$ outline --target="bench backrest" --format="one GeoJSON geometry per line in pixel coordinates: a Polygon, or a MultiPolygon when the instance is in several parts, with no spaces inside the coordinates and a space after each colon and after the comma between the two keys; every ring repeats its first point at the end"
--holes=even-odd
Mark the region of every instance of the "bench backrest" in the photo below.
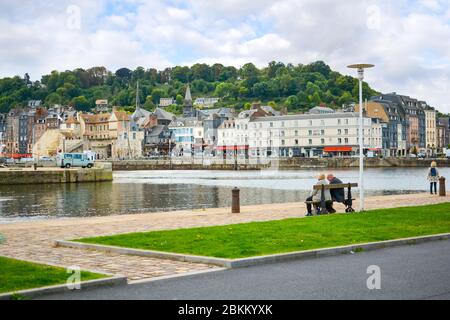
{"type": "Polygon", "coordinates": [[[344,189],[349,187],[354,188],[354,187],[358,187],[358,183],[348,183],[346,184],[336,184],[320,185],[316,185],[314,186],[314,190],[321,190],[323,186],[325,190],[340,189],[344,189]]]}

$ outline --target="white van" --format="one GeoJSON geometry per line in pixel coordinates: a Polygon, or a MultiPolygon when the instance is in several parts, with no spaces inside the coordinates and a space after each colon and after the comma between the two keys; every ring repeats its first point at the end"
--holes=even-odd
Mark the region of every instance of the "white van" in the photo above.
{"type": "Polygon", "coordinates": [[[94,165],[94,161],[89,158],[88,155],[81,153],[60,153],[57,157],[57,165],[61,167],[62,168],[69,168],[73,167],[92,168],[94,165]]]}

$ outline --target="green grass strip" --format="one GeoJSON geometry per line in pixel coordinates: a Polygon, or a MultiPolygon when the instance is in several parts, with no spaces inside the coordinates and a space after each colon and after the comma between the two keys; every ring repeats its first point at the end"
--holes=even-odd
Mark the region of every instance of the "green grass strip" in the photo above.
{"type": "Polygon", "coordinates": [[[329,215],[310,218],[301,218],[210,227],[149,232],[81,239],[75,241],[89,243],[139,249],[161,251],[231,259],[314,249],[421,236],[445,233],[450,233],[450,203],[435,205],[377,210],[362,213],[329,215]]]}
{"type": "MultiPolygon", "coordinates": [[[[67,279],[69,278],[71,274],[67,273],[66,269],[62,268],[27,262],[4,257],[0,257],[0,293],[12,292],[49,286],[66,284],[67,279]]],[[[108,277],[105,275],[97,274],[89,272],[81,271],[81,281],[86,281],[108,277]]]]}

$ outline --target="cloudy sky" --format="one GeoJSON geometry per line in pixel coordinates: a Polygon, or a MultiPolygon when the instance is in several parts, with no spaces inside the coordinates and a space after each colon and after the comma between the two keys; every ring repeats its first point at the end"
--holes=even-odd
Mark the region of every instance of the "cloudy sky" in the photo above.
{"type": "Polygon", "coordinates": [[[138,66],[162,68],[175,65],[190,65],[201,62],[240,66],[249,61],[261,67],[273,60],[296,64],[323,60],[334,69],[346,74],[354,74],[345,68],[350,63],[367,62],[376,64],[376,68],[368,72],[366,79],[375,88],[384,92],[397,92],[425,100],[440,110],[450,112],[450,0],[260,0],[146,0],[0,0],[0,77],[22,75],[27,71],[34,80],[53,70],[62,70],[103,65],[113,71],[121,67],[134,68],[138,66]]]}

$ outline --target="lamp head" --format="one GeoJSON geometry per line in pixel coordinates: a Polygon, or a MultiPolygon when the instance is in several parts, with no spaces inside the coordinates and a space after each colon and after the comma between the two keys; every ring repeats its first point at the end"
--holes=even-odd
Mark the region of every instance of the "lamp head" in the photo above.
{"type": "Polygon", "coordinates": [[[358,71],[358,76],[361,81],[364,79],[364,69],[371,68],[375,67],[374,66],[373,64],[351,64],[353,65],[349,65],[348,68],[355,69],[359,70],[358,71]]]}

